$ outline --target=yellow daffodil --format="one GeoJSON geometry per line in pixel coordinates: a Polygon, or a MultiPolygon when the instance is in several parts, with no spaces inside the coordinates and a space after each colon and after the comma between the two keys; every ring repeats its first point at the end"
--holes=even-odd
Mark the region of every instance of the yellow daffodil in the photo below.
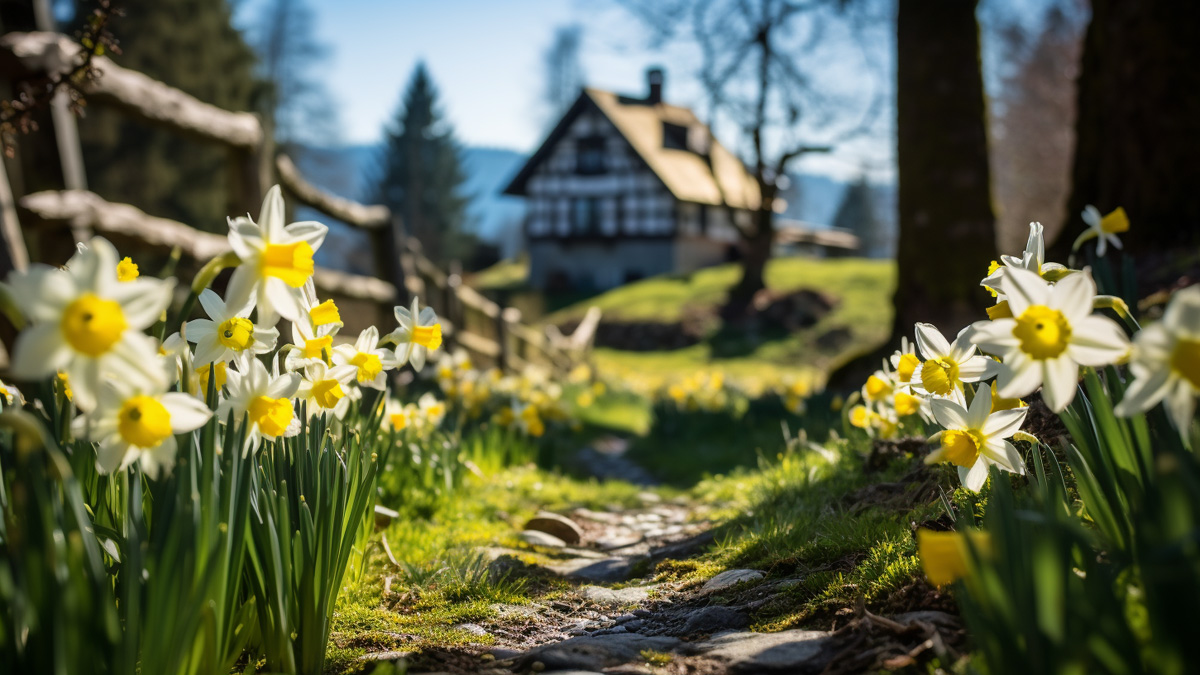
{"type": "Polygon", "coordinates": [[[442,342],[442,328],[433,309],[429,307],[420,308],[418,299],[414,298],[410,308],[396,307],[394,311],[399,326],[385,338],[396,344],[396,355],[397,367],[409,363],[417,372],[423,368],[429,352],[439,349],[442,342]]]}
{"type": "Polygon", "coordinates": [[[15,379],[36,380],[64,371],[70,378],[75,402],[82,411],[95,408],[99,387],[105,378],[116,376],[131,383],[166,387],[165,373],[159,362],[157,342],[140,332],[155,323],[170,303],[174,282],[142,278],[122,283],[117,278],[117,253],[110,243],[101,238],[94,238],[87,247],[82,246],[63,269],[37,264],[24,273],[15,273],[10,279],[12,297],[31,323],[18,337],[12,361],[12,373],[15,379]]]}
{"type": "Polygon", "coordinates": [[[977,382],[993,377],[996,372],[996,362],[976,353],[976,346],[972,344],[966,331],[959,334],[953,343],[948,342],[941,332],[931,324],[920,323],[915,326],[918,349],[924,359],[919,370],[920,390],[936,397],[948,397],[965,404],[962,384],[977,382]]]}
{"type": "Polygon", "coordinates": [[[995,465],[1006,471],[1024,474],[1025,468],[1017,449],[1007,440],[1020,430],[1029,409],[1021,408],[992,412],[991,390],[987,387],[980,387],[968,409],[953,400],[935,399],[930,402],[934,418],[944,429],[929,440],[939,442],[939,447],[924,459],[929,464],[946,461],[957,466],[961,484],[973,491],[979,491],[987,480],[989,467],[995,465]]]}
{"type": "Polygon", "coordinates": [[[1001,283],[1014,317],[974,323],[971,332],[972,340],[983,350],[1001,357],[997,393],[1004,398],[1021,398],[1042,386],[1044,399],[1053,412],[1062,412],[1075,396],[1079,366],[1107,366],[1124,358],[1129,350],[1129,341],[1119,326],[1107,317],[1091,314],[1097,289],[1088,271],[1068,275],[1052,286],[1035,273],[1014,269],[1007,273],[1001,283]]]}
{"type": "Polygon", "coordinates": [[[377,327],[371,326],[361,332],[355,343],[338,345],[333,348],[333,364],[338,365],[353,365],[356,369],[355,379],[359,386],[372,388],[382,391],[386,389],[386,372],[395,367],[395,353],[381,346],[377,327]]]}
{"type": "Polygon", "coordinates": [[[298,373],[277,374],[268,372],[263,363],[256,358],[243,358],[235,361],[236,371],[228,370],[226,385],[228,396],[218,408],[217,414],[223,421],[232,413],[236,423],[248,418],[247,449],[257,449],[263,438],[270,440],[289,434],[295,420],[293,399],[302,379],[298,373]]]}
{"type": "Polygon", "coordinates": [[[247,301],[240,307],[228,306],[212,289],[205,289],[199,296],[199,301],[209,318],[187,321],[185,333],[189,342],[195,343],[194,365],[199,366],[217,362],[228,362],[241,355],[260,355],[274,350],[278,337],[278,330],[272,326],[263,327],[254,324],[249,317],[254,305],[247,301]]]}
{"type": "Polygon", "coordinates": [[[428,424],[431,428],[436,428],[440,426],[446,414],[446,408],[445,403],[432,394],[427,392],[418,400],[417,408],[420,414],[423,419],[423,423],[428,424]]]}
{"type": "Polygon", "coordinates": [[[133,263],[130,257],[124,257],[117,265],[117,277],[119,282],[127,282],[135,280],[139,277],[139,268],[137,264],[133,263]]]}
{"type": "Polygon", "coordinates": [[[1195,285],[1175,293],[1168,304],[1161,321],[1147,326],[1136,334],[1129,369],[1133,378],[1116,410],[1117,414],[1127,416],[1146,411],[1161,401],[1177,427],[1183,434],[1187,433],[1195,414],[1196,398],[1200,391],[1200,285],[1195,285]]]}
{"type": "Polygon", "coordinates": [[[863,398],[867,401],[873,403],[888,399],[892,394],[894,387],[890,374],[878,369],[875,373],[868,377],[867,381],[864,385],[862,391],[863,398]]]}
{"type": "Polygon", "coordinates": [[[1128,231],[1130,224],[1128,217],[1123,208],[1119,207],[1109,214],[1102,216],[1095,206],[1087,205],[1082,213],[1082,218],[1089,227],[1076,240],[1072,247],[1073,251],[1078,249],[1082,244],[1091,239],[1097,239],[1096,254],[1102,257],[1106,255],[1107,247],[1110,243],[1118,250],[1122,248],[1122,243],[1116,235],[1128,231]]]}
{"type": "Polygon", "coordinates": [[[105,474],[124,469],[135,462],[140,462],[143,471],[152,478],[169,473],[174,463],[177,447],[175,435],[192,431],[204,425],[213,414],[202,402],[187,394],[127,387],[113,381],[103,383],[97,406],[72,422],[72,432],[76,437],[96,442],[96,467],[100,473],[105,474]]]}
{"type": "Polygon", "coordinates": [[[983,557],[991,555],[991,543],[988,533],[973,531],[969,533],[954,532],[938,532],[921,527],[917,532],[918,555],[927,578],[934,586],[944,586],[967,576],[971,569],[971,548],[973,547],[976,555],[983,557]]]}
{"type": "Polygon", "coordinates": [[[229,220],[229,243],[241,261],[230,280],[226,300],[228,305],[239,308],[251,304],[257,307],[259,325],[274,326],[280,316],[294,322],[309,320],[303,289],[314,273],[313,255],[323,242],[327,232],[326,226],[316,222],[299,222],[284,226],[284,205],[279,186],[273,186],[265,196],[257,224],[247,216],[229,220]]]}
{"type": "Polygon", "coordinates": [[[890,364],[895,373],[895,377],[898,387],[910,387],[920,383],[921,359],[917,356],[915,347],[905,335],[901,337],[901,348],[890,357],[890,364]]]}

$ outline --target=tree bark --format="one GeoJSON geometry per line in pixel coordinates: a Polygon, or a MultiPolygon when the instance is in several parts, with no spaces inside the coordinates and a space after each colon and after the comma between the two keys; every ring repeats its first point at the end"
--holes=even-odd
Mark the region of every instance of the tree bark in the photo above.
{"type": "Polygon", "coordinates": [[[771,257],[775,234],[774,214],[767,205],[774,203],[776,190],[774,186],[761,179],[759,181],[762,207],[751,212],[753,222],[750,231],[741,231],[741,277],[737,285],[731,290],[721,312],[723,319],[735,321],[746,317],[757,293],[765,288],[765,267],[771,257]]]}
{"type": "Polygon", "coordinates": [[[1079,213],[1090,203],[1106,213],[1119,206],[1127,210],[1132,229],[1121,236],[1126,252],[1135,256],[1141,282],[1171,282],[1180,270],[1169,263],[1183,253],[1193,256],[1200,241],[1200,203],[1195,180],[1196,153],[1200,146],[1200,45],[1195,31],[1200,22],[1200,2],[1092,0],[1092,19],[1086,32],[1078,88],[1077,138],[1066,227],[1049,252],[1048,258],[1065,263],[1073,241],[1084,228],[1079,213]]]}
{"type": "Polygon", "coordinates": [[[899,233],[897,252],[897,279],[892,336],[880,349],[851,363],[830,379],[833,387],[857,386],[873,368],[877,368],[881,357],[894,351],[902,336],[912,336],[915,322],[931,322],[951,338],[971,321],[984,317],[987,296],[977,283],[986,275],[988,263],[996,257],[994,217],[991,204],[983,87],[980,63],[979,30],[975,15],[976,0],[899,0],[897,28],[897,134],[899,233]]]}

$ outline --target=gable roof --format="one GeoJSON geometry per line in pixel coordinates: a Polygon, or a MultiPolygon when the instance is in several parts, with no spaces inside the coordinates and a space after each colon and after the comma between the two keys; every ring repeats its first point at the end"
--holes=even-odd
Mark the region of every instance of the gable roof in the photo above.
{"type": "Polygon", "coordinates": [[[536,168],[548,155],[575,119],[587,108],[595,107],[612,123],[676,199],[683,201],[709,205],[728,205],[735,208],[757,209],[759,198],[758,185],[739,160],[711,136],[708,158],[690,151],[663,147],[663,124],[670,123],[686,127],[694,133],[709,135],[709,130],[689,109],[662,103],[650,104],[602,90],[586,88],[543,143],[505,189],[504,194],[525,194],[525,184],[536,168]]]}

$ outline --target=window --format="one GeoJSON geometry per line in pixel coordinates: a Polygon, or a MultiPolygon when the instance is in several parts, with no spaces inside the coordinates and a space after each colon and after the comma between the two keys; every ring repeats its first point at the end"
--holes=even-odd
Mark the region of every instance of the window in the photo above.
{"type": "Polygon", "coordinates": [[[572,200],[572,226],[573,234],[580,236],[595,236],[599,234],[600,216],[600,199],[593,197],[577,198],[572,200]]]}
{"type": "Polygon", "coordinates": [[[663,122],[663,147],[667,149],[689,150],[688,141],[688,131],[687,127],[667,122],[663,122]]]}
{"type": "Polygon", "coordinates": [[[589,175],[605,173],[605,138],[601,136],[589,136],[580,139],[577,143],[577,163],[576,170],[578,174],[589,175]]]}

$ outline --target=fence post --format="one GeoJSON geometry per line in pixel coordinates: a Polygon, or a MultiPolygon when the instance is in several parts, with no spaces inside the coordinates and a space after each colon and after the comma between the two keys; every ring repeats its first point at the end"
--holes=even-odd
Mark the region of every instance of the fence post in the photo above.
{"type": "Polygon", "coordinates": [[[379,276],[395,285],[395,301],[397,305],[406,307],[410,305],[411,299],[406,283],[406,270],[403,261],[404,252],[401,243],[404,237],[402,221],[398,215],[394,215],[389,223],[379,228],[371,236],[377,249],[376,260],[379,276]]]}
{"type": "Polygon", "coordinates": [[[446,279],[446,284],[443,290],[443,312],[448,322],[454,326],[451,348],[459,343],[457,336],[459,332],[466,330],[463,305],[459,297],[459,288],[462,282],[461,273],[461,265],[456,261],[451,261],[446,279]]]}

